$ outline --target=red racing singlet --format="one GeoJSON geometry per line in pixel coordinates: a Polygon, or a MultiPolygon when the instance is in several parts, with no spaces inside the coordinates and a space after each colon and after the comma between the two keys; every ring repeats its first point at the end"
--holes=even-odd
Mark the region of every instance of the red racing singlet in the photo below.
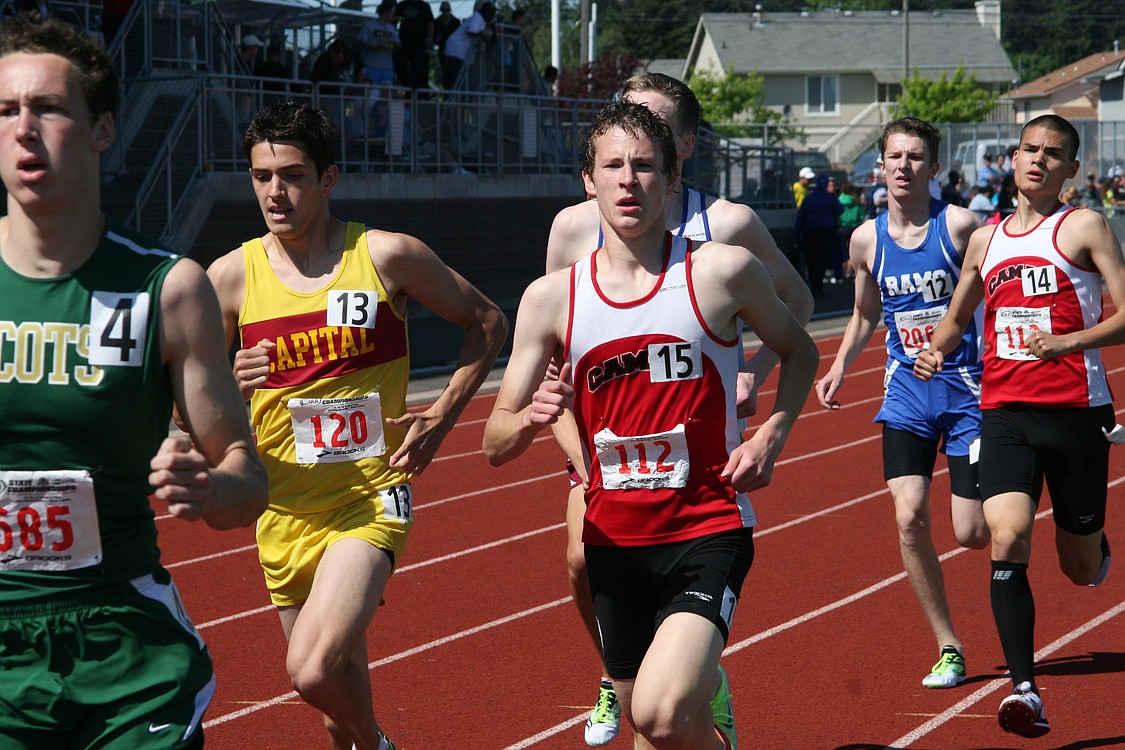
{"type": "Polygon", "coordinates": [[[691,286],[691,241],[668,234],[664,270],[653,289],[641,299],[621,303],[607,298],[597,285],[597,260],[600,250],[573,265],[566,358],[573,366],[576,392],[574,409],[590,472],[583,540],[589,544],[629,546],[676,542],[757,524],[750,501],[718,476],[740,439],[735,412],[735,383],[739,362],[739,342],[719,340],[702,321],[691,286]]]}

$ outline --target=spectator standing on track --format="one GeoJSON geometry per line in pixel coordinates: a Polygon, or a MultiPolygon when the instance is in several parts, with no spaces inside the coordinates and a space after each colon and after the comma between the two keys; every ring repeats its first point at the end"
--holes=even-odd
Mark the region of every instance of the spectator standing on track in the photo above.
{"type": "Polygon", "coordinates": [[[1052,497],[1056,549],[1061,570],[1074,584],[1096,586],[1109,574],[1110,548],[1104,532],[1110,443],[1120,439],[1100,347],[1125,342],[1125,262],[1118,242],[1106,219],[1097,212],[1064,206],[1058,199],[1063,184],[1078,173],[1079,134],[1067,120],[1051,113],[1024,124],[1013,166],[1018,194],[1017,210],[998,228],[984,227],[972,235],[961,278],[945,316],[935,330],[929,350],[918,357],[913,372],[924,380],[942,375],[945,360],[983,299],[987,346],[981,396],[983,410],[980,487],[992,540],[990,593],[993,613],[1014,689],[1000,704],[998,720],[1004,731],[1035,738],[1050,731],[1033,672],[1035,607],[1027,573],[1033,526],[1044,479],[1052,497]],[[1103,281],[1116,311],[1103,319],[1103,281]]]}
{"type": "Polygon", "coordinates": [[[202,715],[215,689],[208,650],[185,612],[173,580],[161,564],[150,494],[174,516],[223,530],[251,524],[266,504],[267,482],[221,342],[221,320],[213,291],[200,266],[105,218],[100,205],[100,159],[113,142],[119,93],[112,63],[101,46],[65,22],[17,18],[0,23],[0,97],[7,115],[0,121],[1,171],[7,194],[7,216],[0,220],[0,323],[4,364],[0,373],[0,615],[0,746],[7,748],[145,748],[175,750],[203,747],[202,715]],[[168,435],[174,406],[189,436],[168,435]]]}
{"type": "Polygon", "coordinates": [[[989,540],[979,497],[976,456],[980,432],[980,414],[977,403],[981,373],[980,313],[969,310],[965,333],[951,346],[950,370],[931,384],[922,385],[911,374],[911,365],[928,344],[928,333],[943,316],[961,270],[963,253],[980,222],[971,211],[932,200],[927,181],[940,168],[933,155],[939,153],[940,131],[917,118],[903,118],[886,125],[879,146],[888,189],[888,212],[856,229],[851,242],[851,264],[855,271],[855,304],[833,365],[816,386],[817,397],[825,408],[839,410],[838,396],[846,371],[867,345],[881,318],[888,330],[884,401],[874,420],[883,424],[884,476],[894,502],[900,550],[907,576],[938,645],[939,659],[921,683],[928,688],[951,688],[965,680],[964,646],[953,628],[940,561],[932,539],[930,488],[938,449],[947,454],[951,489],[950,512],[955,535],[960,545],[980,550],[989,540]]]}
{"type": "Polygon", "coordinates": [[[259,556],[288,644],[286,665],[295,688],[308,703],[322,711],[333,750],[394,750],[373,715],[366,634],[395,565],[399,564],[413,520],[411,478],[424,470],[488,372],[506,336],[507,322],[497,307],[416,239],[338,220],[330,214],[329,199],[339,177],[331,128],[321,111],[289,101],[260,111],[243,137],[251,178],[268,232],[217,260],[208,271],[220,297],[228,344],[239,342],[233,368],[244,397],[249,399],[258,448],[271,478],[271,503],[256,527],[259,556]],[[409,369],[406,328],[407,297],[466,330],[456,368],[440,398],[423,412],[406,412],[405,401],[409,369]]]}
{"type": "MultiPolygon", "coordinates": [[[[760,217],[750,207],[705,195],[685,186],[676,178],[671,198],[665,202],[665,229],[697,242],[713,240],[748,248],[768,269],[780,299],[803,326],[810,319],[814,307],[807,286],[778,247],[760,217]]],[[[677,152],[677,168],[693,154],[701,111],[697,98],[686,84],[663,74],[644,72],[625,81],[622,97],[648,107],[671,125],[677,152]]],[[[553,221],[547,247],[546,272],[566,269],[601,246],[603,239],[597,202],[587,200],[561,210],[553,221]]],[[[584,509],[584,476],[572,470],[567,509],[568,546],[567,551],[568,576],[575,604],[600,656],[600,639],[592,605],[581,537],[584,509]]],[[[590,746],[605,745],[617,736],[619,707],[603,662],[599,695],[584,733],[590,746]]],[[[776,355],[763,347],[744,367],[739,386],[739,417],[749,416],[755,409],[757,388],[777,362],[776,355]]],[[[582,467],[582,454],[572,420],[568,417],[553,429],[557,439],[574,467],[582,467]]]]}
{"type": "Polygon", "coordinates": [[[818,357],[811,339],[774,293],[768,272],[745,248],[715,243],[696,244],[665,229],[665,196],[676,177],[678,159],[672,129],[648,108],[626,99],[601,109],[587,137],[582,171],[587,194],[596,197],[605,243],[591,256],[584,245],[571,251],[582,258],[571,270],[559,270],[532,283],[521,302],[512,356],[484,436],[484,451],[495,466],[521,455],[538,433],[573,406],[589,478],[583,537],[605,660],[622,708],[636,732],[635,748],[736,748],[737,742],[729,684],[719,661],[743,579],[752,563],[754,514],[746,492],[768,485],[774,462],[810,388],[818,357]],[[735,408],[741,318],[782,360],[774,411],[751,439],[740,443],[735,408]],[[551,359],[563,360],[559,380],[541,378],[551,359]],[[652,468],[644,456],[664,456],[652,468]]]}

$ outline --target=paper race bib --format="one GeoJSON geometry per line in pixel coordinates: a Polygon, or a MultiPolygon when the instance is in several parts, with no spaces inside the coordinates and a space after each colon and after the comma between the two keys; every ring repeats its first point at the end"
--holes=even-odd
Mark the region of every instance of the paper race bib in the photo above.
{"type": "Polygon", "coordinates": [[[374,329],[377,315],[378,293],[374,290],[332,290],[329,294],[328,305],[326,311],[326,325],[342,327],[348,326],[361,328],[374,329]]]}
{"type": "Polygon", "coordinates": [[[905,354],[912,359],[917,358],[929,345],[934,330],[946,312],[946,306],[921,310],[896,312],[894,315],[895,325],[901,339],[905,354]]]}
{"type": "Polygon", "coordinates": [[[359,459],[381,456],[386,452],[379,394],[375,393],[352,397],[321,399],[290,399],[288,403],[295,442],[296,457],[299,464],[313,464],[354,461],[359,459]]]}
{"type": "Polygon", "coordinates": [[[1050,265],[1036,267],[1032,266],[1024,268],[1020,271],[1023,295],[1029,297],[1056,293],[1058,289],[1055,266],[1050,265]]]}
{"type": "Polygon", "coordinates": [[[685,342],[666,342],[648,345],[648,357],[650,377],[650,382],[671,382],[702,378],[703,373],[701,343],[697,340],[685,342]]]}
{"type": "Polygon", "coordinates": [[[1004,307],[997,310],[995,320],[996,346],[996,357],[1012,360],[1034,360],[1038,359],[1028,348],[1028,340],[1035,331],[1052,332],[1050,308],[1046,307],[1031,308],[1013,307],[1004,307]]]}
{"type": "Polygon", "coordinates": [[[406,521],[413,521],[412,506],[413,497],[411,485],[407,482],[382,489],[377,491],[383,506],[383,518],[388,519],[394,519],[406,521]]]}
{"type": "Polygon", "coordinates": [[[147,293],[118,293],[93,291],[90,315],[90,335],[88,360],[91,365],[106,366],[124,366],[137,367],[141,366],[146,344],[146,336],[151,296],[147,293]]]}
{"type": "Polygon", "coordinates": [[[690,465],[684,425],[680,424],[670,431],[642,436],[619,437],[608,429],[603,429],[593,437],[601,472],[603,486],[607,489],[638,489],[681,488],[686,486],[690,469],[690,465]]]}
{"type": "Polygon", "coordinates": [[[12,570],[62,571],[84,568],[102,562],[102,552],[93,481],[89,472],[72,470],[49,471],[0,471],[0,571],[12,570]]]}

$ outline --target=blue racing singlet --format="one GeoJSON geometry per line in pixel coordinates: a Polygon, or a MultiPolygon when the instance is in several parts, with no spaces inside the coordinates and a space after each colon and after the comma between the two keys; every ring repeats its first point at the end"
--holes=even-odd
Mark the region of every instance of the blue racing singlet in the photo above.
{"type": "MultiPolygon", "coordinates": [[[[947,203],[931,199],[929,227],[925,240],[916,248],[901,248],[891,237],[888,230],[888,213],[875,218],[877,237],[872,272],[880,290],[884,321],[888,329],[886,342],[889,358],[909,365],[929,343],[934,329],[947,310],[949,301],[960,275],[962,259],[954,248],[946,223],[947,203]]],[[[946,364],[953,367],[980,366],[982,347],[982,313],[979,307],[964,334],[961,344],[945,358],[946,364]]]]}

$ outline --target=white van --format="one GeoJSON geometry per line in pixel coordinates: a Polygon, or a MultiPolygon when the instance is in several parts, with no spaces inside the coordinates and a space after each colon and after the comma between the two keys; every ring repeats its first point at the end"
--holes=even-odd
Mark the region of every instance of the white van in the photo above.
{"type": "Polygon", "coordinates": [[[983,157],[987,154],[992,155],[994,164],[997,153],[1010,154],[1011,150],[1019,147],[1019,138],[1010,138],[1006,139],[982,139],[957,143],[949,169],[955,169],[962,175],[964,189],[967,193],[969,187],[977,184],[977,170],[983,161],[983,157]]]}

